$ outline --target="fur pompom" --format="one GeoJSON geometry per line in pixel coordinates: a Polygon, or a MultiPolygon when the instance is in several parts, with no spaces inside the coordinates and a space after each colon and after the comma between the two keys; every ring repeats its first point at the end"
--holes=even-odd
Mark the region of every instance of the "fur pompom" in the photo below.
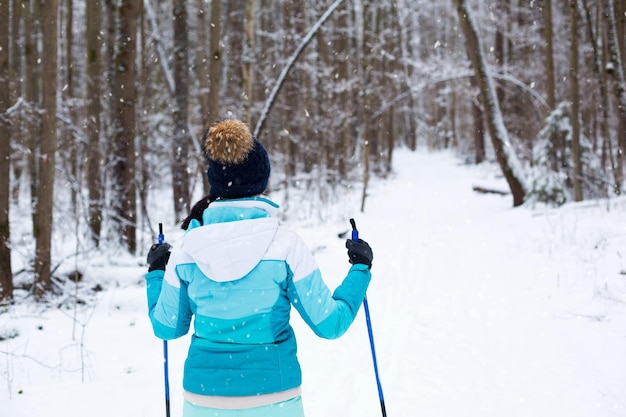
{"type": "Polygon", "coordinates": [[[248,126],[240,120],[232,119],[228,119],[217,123],[210,127],[205,135],[203,150],[207,158],[224,164],[238,164],[244,161],[254,146],[254,141],[252,135],[248,126]]]}

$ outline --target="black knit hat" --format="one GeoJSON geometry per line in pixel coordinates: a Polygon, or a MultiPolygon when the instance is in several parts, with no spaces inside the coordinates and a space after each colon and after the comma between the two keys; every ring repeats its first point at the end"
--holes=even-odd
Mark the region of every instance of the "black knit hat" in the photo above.
{"type": "Polygon", "coordinates": [[[211,126],[205,133],[203,140],[203,150],[208,162],[207,178],[210,185],[210,195],[215,198],[240,198],[258,195],[266,191],[270,173],[270,163],[268,155],[264,147],[257,139],[253,137],[247,125],[238,119],[226,119],[211,126]]]}

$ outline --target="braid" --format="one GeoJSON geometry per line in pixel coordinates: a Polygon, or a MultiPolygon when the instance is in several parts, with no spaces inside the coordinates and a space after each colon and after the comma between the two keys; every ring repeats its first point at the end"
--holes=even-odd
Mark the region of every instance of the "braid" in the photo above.
{"type": "Polygon", "coordinates": [[[192,208],[189,215],[182,221],[181,226],[182,230],[187,230],[192,220],[195,219],[201,223],[202,223],[202,218],[204,210],[208,207],[211,202],[215,201],[216,198],[208,195],[201,199],[197,202],[195,204],[192,208]]]}

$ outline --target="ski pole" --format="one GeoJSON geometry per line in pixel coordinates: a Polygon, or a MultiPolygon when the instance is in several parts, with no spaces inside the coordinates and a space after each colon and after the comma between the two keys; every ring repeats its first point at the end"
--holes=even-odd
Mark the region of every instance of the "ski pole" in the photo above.
{"type": "MultiPolygon", "coordinates": [[[[373,364],[380,402],[382,414],[383,417],[387,417],[384,398],[382,387],[379,376],[377,361],[376,356],[374,339],[370,316],[369,308],[367,298],[365,295],[363,302],[364,309],[368,333],[373,362],[373,364]]],[[[351,235],[353,241],[358,241],[359,237],[358,232],[355,221],[352,217],[350,223],[352,227],[352,237],[351,235]]]]}
{"type": "MultiPolygon", "coordinates": [[[[165,397],[165,401],[166,417],[170,417],[170,402],[169,383],[168,360],[168,345],[167,340],[163,340],[163,347],[164,369],[164,375],[165,397]]],[[[159,224],[158,245],[160,245],[164,243],[163,225],[160,222],[159,224]]]]}

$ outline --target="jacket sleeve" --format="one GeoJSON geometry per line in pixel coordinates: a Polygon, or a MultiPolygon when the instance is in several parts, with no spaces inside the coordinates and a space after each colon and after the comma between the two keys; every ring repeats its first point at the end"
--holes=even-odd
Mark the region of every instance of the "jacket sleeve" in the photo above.
{"type": "Polygon", "coordinates": [[[164,340],[170,340],[183,336],[189,331],[192,315],[187,290],[187,284],[178,278],[175,269],[174,256],[171,256],[170,261],[165,271],[157,270],[149,272],[146,276],[148,308],[149,316],[153,329],[155,335],[164,340]]]}
{"type": "Polygon", "coordinates": [[[292,304],[315,334],[323,338],[332,339],[338,338],[345,333],[352,323],[364,299],[372,274],[366,265],[353,265],[341,284],[332,295],[322,278],[321,273],[315,262],[312,254],[304,247],[304,243],[300,242],[294,245],[287,260],[291,273],[288,279],[288,295],[292,304]]]}

